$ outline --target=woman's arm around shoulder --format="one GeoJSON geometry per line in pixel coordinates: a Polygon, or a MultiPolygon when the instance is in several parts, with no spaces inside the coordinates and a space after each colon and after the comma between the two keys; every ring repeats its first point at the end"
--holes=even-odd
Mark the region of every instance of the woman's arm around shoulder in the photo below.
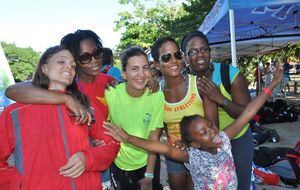
{"type": "Polygon", "coordinates": [[[6,96],[15,101],[27,104],[65,104],[73,113],[76,117],[76,122],[81,124],[85,123],[82,118],[79,117],[82,115],[86,115],[86,111],[82,105],[71,96],[67,94],[56,93],[56,92],[41,88],[35,86],[30,82],[20,82],[22,83],[17,83],[8,87],[5,92],[6,96]]]}
{"type": "Polygon", "coordinates": [[[172,158],[182,162],[188,162],[188,155],[187,150],[182,150],[180,149],[167,144],[164,144],[158,141],[154,140],[150,140],[144,139],[134,136],[128,134],[121,128],[113,125],[113,124],[106,122],[103,126],[108,130],[107,134],[111,135],[113,138],[121,142],[125,143],[129,143],[144,149],[148,151],[166,155],[171,157],[172,158]]]}

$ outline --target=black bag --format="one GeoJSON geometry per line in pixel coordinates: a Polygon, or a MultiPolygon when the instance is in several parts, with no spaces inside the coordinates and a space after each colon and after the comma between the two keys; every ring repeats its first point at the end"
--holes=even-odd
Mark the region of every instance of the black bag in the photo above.
{"type": "Polygon", "coordinates": [[[276,114],[275,114],[273,109],[274,103],[275,102],[265,102],[264,106],[258,111],[258,115],[259,115],[261,119],[260,122],[264,124],[273,123],[277,122],[276,121],[276,114]]]}
{"type": "Polygon", "coordinates": [[[254,145],[257,146],[264,143],[268,140],[268,135],[264,133],[252,133],[253,137],[254,145]]]}
{"type": "Polygon", "coordinates": [[[281,99],[276,99],[278,100],[275,100],[273,107],[273,109],[275,113],[279,113],[280,110],[285,109],[287,108],[287,104],[286,101],[285,101],[281,99]]]}
{"type": "Polygon", "coordinates": [[[261,147],[258,149],[254,150],[254,163],[259,166],[264,167],[267,169],[280,176],[281,181],[285,184],[290,186],[297,187],[300,182],[300,141],[298,142],[297,142],[294,148],[278,147],[272,147],[274,148],[266,147],[261,147]]]}
{"type": "Polygon", "coordinates": [[[251,126],[252,133],[254,141],[254,143],[256,146],[262,144],[267,141],[269,142],[273,142],[274,143],[279,142],[280,138],[279,134],[278,133],[275,129],[269,129],[265,127],[263,127],[260,123],[256,122],[252,122],[250,126],[251,126]]]}
{"type": "Polygon", "coordinates": [[[280,176],[281,181],[285,184],[288,185],[295,187],[298,187],[298,183],[300,182],[300,169],[298,165],[291,159],[285,156],[279,158],[274,160],[272,165],[271,166],[266,169],[268,169],[280,176]]]}
{"type": "Polygon", "coordinates": [[[274,129],[269,129],[267,132],[267,137],[268,135],[267,141],[269,142],[273,142],[274,143],[279,142],[280,138],[280,137],[276,130],[274,129]]]}
{"type": "Polygon", "coordinates": [[[261,122],[265,124],[273,123],[290,122],[297,121],[298,119],[298,115],[295,106],[291,105],[287,105],[287,102],[283,100],[279,99],[277,99],[273,104],[270,102],[266,102],[263,107],[262,107],[258,113],[261,118],[261,122]]]}
{"type": "Polygon", "coordinates": [[[228,94],[231,94],[231,83],[229,75],[229,64],[221,63],[220,70],[221,70],[220,74],[221,72],[221,80],[224,87],[228,94]]]}
{"type": "Polygon", "coordinates": [[[283,147],[276,147],[270,148],[272,147],[266,147],[262,146],[257,149],[254,149],[254,156],[253,160],[256,166],[257,165],[263,167],[267,167],[273,164],[275,160],[281,157],[285,157],[288,154],[293,152],[295,151],[291,148],[283,147]]]}

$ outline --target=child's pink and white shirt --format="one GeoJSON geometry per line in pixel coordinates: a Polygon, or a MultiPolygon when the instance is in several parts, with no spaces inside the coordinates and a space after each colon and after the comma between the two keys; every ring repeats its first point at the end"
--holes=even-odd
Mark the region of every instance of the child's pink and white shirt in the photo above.
{"type": "Polygon", "coordinates": [[[192,147],[188,148],[189,159],[189,163],[185,163],[185,165],[190,171],[194,185],[194,190],[233,190],[237,189],[237,178],[233,159],[231,151],[231,146],[230,141],[228,137],[222,130],[219,134],[222,140],[223,144],[221,148],[217,150],[217,154],[214,155],[208,152],[193,148],[192,147]]]}

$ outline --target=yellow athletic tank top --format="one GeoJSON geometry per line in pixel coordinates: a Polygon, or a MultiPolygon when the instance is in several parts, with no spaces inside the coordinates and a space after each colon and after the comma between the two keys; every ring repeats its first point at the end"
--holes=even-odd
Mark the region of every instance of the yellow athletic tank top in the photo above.
{"type": "Polygon", "coordinates": [[[186,95],[181,101],[174,103],[170,103],[166,101],[165,100],[164,109],[164,123],[165,123],[167,127],[167,131],[168,141],[170,143],[181,140],[181,136],[179,123],[184,116],[187,116],[197,114],[204,116],[204,113],[202,101],[198,93],[196,83],[196,76],[190,75],[188,75],[189,84],[188,86],[188,90],[186,95]]]}

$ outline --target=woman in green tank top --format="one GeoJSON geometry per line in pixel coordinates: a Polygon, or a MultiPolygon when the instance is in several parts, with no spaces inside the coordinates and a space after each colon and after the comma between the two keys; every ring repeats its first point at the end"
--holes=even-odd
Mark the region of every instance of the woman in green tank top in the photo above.
{"type": "MultiPolygon", "coordinates": [[[[214,84],[211,81],[214,75],[221,75],[219,70],[213,68],[214,63],[211,63],[210,49],[207,37],[202,32],[196,31],[187,34],[183,39],[181,44],[181,48],[185,55],[185,59],[190,67],[191,73],[202,78],[205,77],[199,84],[201,90],[212,100],[220,106],[219,111],[220,124],[227,122],[228,118],[236,119],[243,111],[248,103],[250,102],[250,97],[248,92],[247,81],[239,72],[237,75],[231,82],[230,95],[221,92],[219,88],[214,84]]],[[[253,138],[250,129],[246,129],[244,133],[239,135],[239,137],[231,141],[233,155],[235,163],[238,180],[238,189],[243,190],[250,189],[252,159],[253,157],[253,138]]],[[[237,136],[240,131],[236,131],[237,136]]]]}

